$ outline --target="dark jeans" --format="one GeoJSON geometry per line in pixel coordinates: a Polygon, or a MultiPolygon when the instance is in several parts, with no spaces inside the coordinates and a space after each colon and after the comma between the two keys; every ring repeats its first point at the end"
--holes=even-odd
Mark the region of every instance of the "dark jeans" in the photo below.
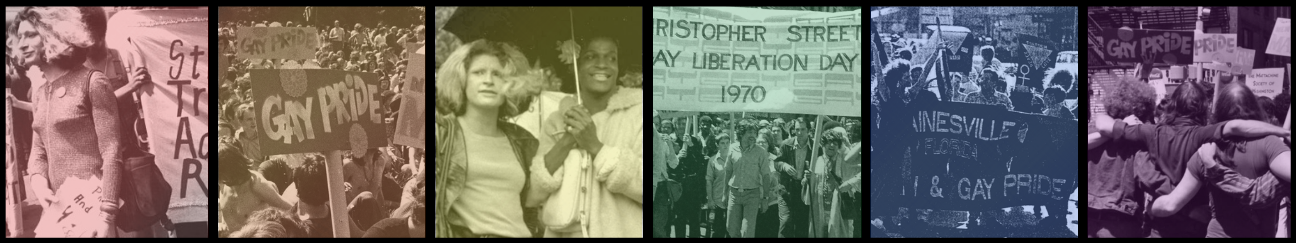
{"type": "Polygon", "coordinates": [[[669,196],[667,182],[660,182],[654,194],[652,202],[653,202],[653,226],[652,230],[654,238],[670,238],[670,232],[668,226],[668,222],[670,219],[670,215],[672,201],[669,196]]]}
{"type": "MultiPolygon", "coordinates": [[[[772,205],[762,212],[758,212],[759,216],[757,216],[758,220],[755,228],[756,232],[755,237],[760,238],[777,238],[778,236],[780,221],[778,213],[778,205],[772,205]]],[[[767,203],[763,201],[760,203],[767,203]]]]}
{"type": "Polygon", "coordinates": [[[807,235],[809,228],[809,206],[804,204],[800,199],[799,193],[794,196],[790,194],[783,197],[787,202],[789,212],[788,221],[784,225],[781,231],[783,236],[786,238],[803,238],[808,237],[807,235]],[[787,200],[791,197],[795,197],[795,200],[787,200]]]}
{"type": "Polygon", "coordinates": [[[700,223],[702,218],[701,209],[701,205],[703,200],[700,196],[705,194],[700,183],[692,183],[695,181],[690,181],[683,185],[683,192],[679,201],[675,203],[672,217],[674,220],[671,224],[674,229],[676,238],[698,238],[702,237],[700,227],[700,223]]]}
{"type": "Polygon", "coordinates": [[[728,210],[724,208],[715,208],[713,209],[708,209],[715,215],[710,224],[709,231],[710,238],[728,238],[729,235],[727,231],[727,220],[726,215],[728,210]]]}

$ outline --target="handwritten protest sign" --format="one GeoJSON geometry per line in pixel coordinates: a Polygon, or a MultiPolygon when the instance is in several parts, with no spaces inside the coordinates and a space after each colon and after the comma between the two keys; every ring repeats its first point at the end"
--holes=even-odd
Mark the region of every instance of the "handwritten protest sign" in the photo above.
{"type": "MultiPolygon", "coordinates": [[[[210,59],[208,10],[133,10],[119,12],[110,19],[106,38],[108,47],[119,50],[127,70],[143,67],[148,69],[152,82],[142,86],[139,91],[143,111],[141,115],[148,131],[149,151],[156,156],[155,162],[172,189],[168,215],[174,222],[209,222],[208,211],[209,164],[208,157],[212,154],[209,133],[209,102],[215,91],[209,88],[208,81],[211,76],[208,63],[210,59]]],[[[126,137],[135,134],[121,134],[126,137]]]]}
{"type": "Polygon", "coordinates": [[[803,11],[769,10],[740,11],[734,8],[686,7],[653,7],[652,86],[653,103],[656,109],[670,110],[718,112],[735,111],[749,111],[861,116],[863,99],[861,11],[826,13],[803,11]]]}
{"type": "Polygon", "coordinates": [[[1236,54],[1236,58],[1234,61],[1226,62],[1219,62],[1207,63],[1203,66],[1208,69],[1223,71],[1238,74],[1248,74],[1252,72],[1255,56],[1255,50],[1238,47],[1236,54]]]}
{"type": "Polygon", "coordinates": [[[914,198],[922,200],[905,200],[906,207],[915,208],[957,210],[991,210],[1020,205],[1044,205],[1066,201],[1069,194],[1078,187],[1078,169],[1073,166],[1058,166],[1059,158],[1070,158],[1077,155],[1075,149],[1076,121],[1040,115],[1012,112],[997,106],[961,103],[934,102],[930,103],[916,103],[902,111],[883,111],[891,115],[898,115],[902,121],[911,121],[903,127],[882,129],[895,129],[904,136],[894,148],[913,152],[897,165],[899,177],[889,175],[886,184],[899,187],[884,189],[891,198],[914,198]]]}
{"type": "Polygon", "coordinates": [[[251,78],[253,85],[258,132],[263,155],[269,155],[340,150],[349,150],[362,157],[366,149],[387,145],[386,132],[382,120],[378,75],[371,73],[318,69],[277,69],[273,70],[251,70],[251,78]]]}
{"type": "Polygon", "coordinates": [[[1257,96],[1262,96],[1274,98],[1283,91],[1281,86],[1283,83],[1283,76],[1282,74],[1285,70],[1281,68],[1270,68],[1254,69],[1251,74],[1248,74],[1245,83],[1252,91],[1257,96]]]}
{"type": "Polygon", "coordinates": [[[1290,31],[1291,25],[1289,18],[1277,18],[1275,24],[1271,37],[1266,49],[1266,54],[1280,55],[1290,57],[1290,53],[1291,35],[1290,31]]]}
{"type": "Polygon", "coordinates": [[[315,52],[319,47],[318,34],[316,28],[304,27],[238,27],[237,32],[238,38],[234,44],[238,57],[242,58],[265,59],[315,59],[315,52]]]}
{"type": "Polygon", "coordinates": [[[1109,60],[1121,62],[1139,62],[1150,58],[1158,63],[1173,64],[1188,64],[1192,55],[1193,43],[1192,31],[1147,30],[1143,29],[1109,29],[1104,32],[1101,42],[1109,60]]]}
{"type": "Polygon", "coordinates": [[[1223,62],[1231,62],[1236,60],[1237,44],[1237,34],[1209,34],[1200,32],[1195,34],[1193,50],[1193,62],[1210,62],[1214,61],[1223,62]]]}
{"type": "Polygon", "coordinates": [[[77,237],[92,229],[93,222],[99,222],[103,220],[100,215],[101,198],[103,193],[102,187],[103,183],[99,177],[94,176],[89,179],[82,179],[74,176],[65,180],[55,192],[58,200],[43,211],[40,222],[34,232],[37,237],[77,237]]]}
{"type": "Polygon", "coordinates": [[[426,118],[426,99],[425,54],[410,53],[407,75],[408,83],[405,87],[402,94],[402,100],[393,140],[394,144],[410,146],[420,148],[425,148],[426,118]]]}

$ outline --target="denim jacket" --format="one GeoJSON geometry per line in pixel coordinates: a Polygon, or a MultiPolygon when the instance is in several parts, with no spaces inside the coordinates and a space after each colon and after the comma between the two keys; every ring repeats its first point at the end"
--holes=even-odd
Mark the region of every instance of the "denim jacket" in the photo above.
{"type": "MultiPolygon", "coordinates": [[[[467,161],[466,146],[462,129],[453,115],[442,116],[438,113],[436,117],[436,161],[435,184],[436,210],[435,214],[436,228],[436,237],[456,237],[451,233],[449,217],[453,217],[451,208],[462,192],[467,182],[467,161]]],[[[525,174],[529,176],[531,167],[530,162],[537,152],[538,146],[538,140],[526,130],[512,123],[501,121],[497,125],[508,137],[516,157],[525,174]]],[[[538,215],[538,208],[528,208],[524,206],[523,211],[525,223],[534,236],[539,236],[541,226],[538,215]]],[[[520,193],[522,201],[517,202],[521,205],[525,205],[527,193],[530,189],[530,180],[520,193]]]]}

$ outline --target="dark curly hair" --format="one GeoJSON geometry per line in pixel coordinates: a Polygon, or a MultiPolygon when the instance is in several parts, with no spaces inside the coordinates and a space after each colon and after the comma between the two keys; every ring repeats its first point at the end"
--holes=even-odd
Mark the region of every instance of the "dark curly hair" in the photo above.
{"type": "Polygon", "coordinates": [[[312,205],[318,206],[328,201],[328,181],[326,176],[325,163],[325,157],[318,153],[312,153],[307,155],[303,162],[294,174],[294,181],[298,189],[300,201],[312,205]]]}
{"type": "Polygon", "coordinates": [[[1120,119],[1132,115],[1138,117],[1141,121],[1149,123],[1153,121],[1153,117],[1156,105],[1155,102],[1155,92],[1151,87],[1144,83],[1126,79],[1118,82],[1112,91],[1105,95],[1103,103],[1109,115],[1116,119],[1120,119]]]}

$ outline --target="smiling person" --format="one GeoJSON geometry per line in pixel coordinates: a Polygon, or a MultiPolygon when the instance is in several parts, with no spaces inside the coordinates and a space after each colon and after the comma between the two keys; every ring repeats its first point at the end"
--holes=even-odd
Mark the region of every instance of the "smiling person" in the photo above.
{"type": "MultiPolygon", "coordinates": [[[[577,73],[581,87],[579,94],[583,100],[583,105],[577,105],[573,98],[563,100],[559,112],[547,119],[548,127],[570,127],[569,131],[561,133],[555,137],[541,136],[542,144],[547,144],[544,140],[554,139],[552,148],[540,150],[547,154],[535,158],[532,171],[547,172],[533,174],[532,183],[536,185],[544,198],[557,191],[565,177],[560,168],[565,164],[591,163],[595,180],[589,191],[594,195],[589,207],[588,237],[642,237],[643,230],[642,177],[643,158],[642,153],[643,124],[642,89],[621,87],[615,83],[620,71],[618,41],[605,37],[596,37],[582,41],[583,47],[579,55],[577,73]]],[[[546,232],[546,237],[570,237],[583,236],[582,232],[546,232]]],[[[545,205],[550,206],[571,206],[567,205],[545,205]]]]}
{"type": "MultiPolygon", "coordinates": [[[[38,67],[44,72],[43,77],[47,82],[31,90],[34,119],[32,126],[34,132],[28,171],[32,176],[32,190],[48,210],[59,203],[55,189],[59,189],[67,179],[74,177],[84,179],[101,178],[103,192],[98,213],[91,222],[84,222],[83,235],[44,235],[72,237],[111,237],[115,235],[115,217],[119,207],[118,193],[121,185],[122,164],[117,103],[113,86],[102,72],[84,66],[89,50],[96,42],[83,18],[84,14],[80,9],[68,7],[28,7],[18,12],[7,28],[7,34],[15,38],[12,49],[17,52],[18,64],[27,67],[38,67]]],[[[42,222],[37,228],[38,236],[43,236],[42,232],[60,232],[54,222],[42,222]]]]}

